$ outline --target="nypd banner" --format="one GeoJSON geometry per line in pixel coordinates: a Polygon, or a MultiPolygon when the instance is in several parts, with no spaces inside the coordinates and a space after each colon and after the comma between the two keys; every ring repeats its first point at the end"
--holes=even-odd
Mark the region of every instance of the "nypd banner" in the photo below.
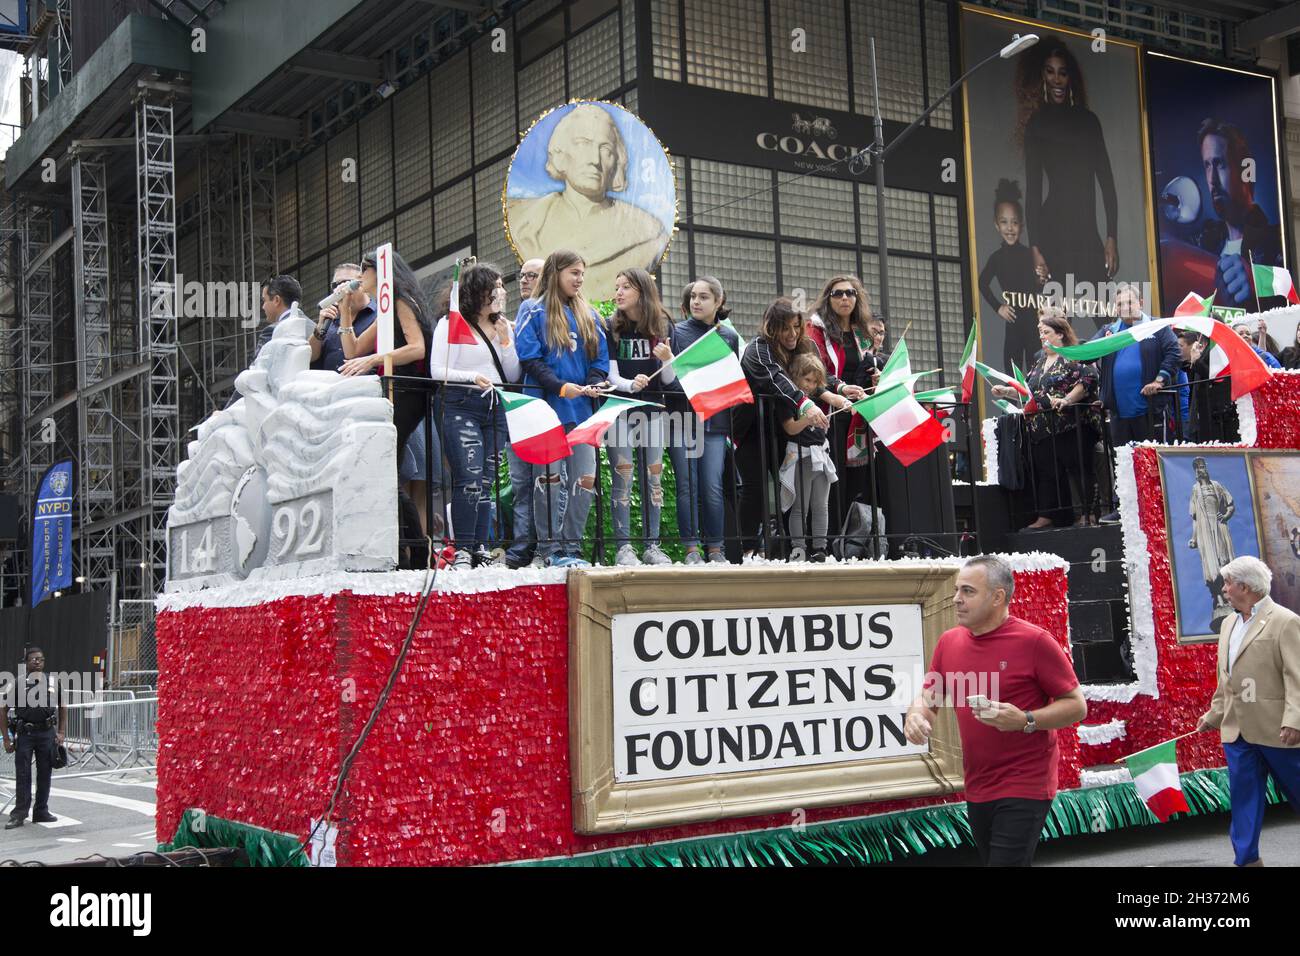
{"type": "Polygon", "coordinates": [[[36,499],[33,516],[32,569],[32,591],[31,606],[34,607],[56,590],[69,587],[73,580],[73,540],[72,535],[74,482],[73,477],[74,461],[68,460],[52,465],[42,478],[36,499]]]}

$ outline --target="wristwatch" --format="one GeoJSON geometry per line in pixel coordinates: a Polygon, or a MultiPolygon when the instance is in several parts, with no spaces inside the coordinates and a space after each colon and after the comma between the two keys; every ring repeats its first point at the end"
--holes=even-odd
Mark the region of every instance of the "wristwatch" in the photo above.
{"type": "Polygon", "coordinates": [[[1026,724],[1022,731],[1026,733],[1031,733],[1035,731],[1037,727],[1034,715],[1032,712],[1026,712],[1026,724]]]}

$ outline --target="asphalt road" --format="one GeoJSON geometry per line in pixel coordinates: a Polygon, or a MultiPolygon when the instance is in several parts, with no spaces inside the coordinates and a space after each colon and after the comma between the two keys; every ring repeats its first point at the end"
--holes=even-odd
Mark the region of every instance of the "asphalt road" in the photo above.
{"type": "MultiPolygon", "coordinates": [[[[154,826],[156,776],[150,771],[133,771],[109,777],[62,778],[55,773],[49,806],[58,821],[51,824],[34,824],[29,817],[21,828],[0,831],[0,860],[55,862],[69,861],[95,854],[118,857],[157,848],[154,826]]],[[[0,781],[0,789],[6,798],[12,791],[11,781],[0,781]]],[[[9,807],[0,816],[0,820],[7,820],[9,807]]]]}

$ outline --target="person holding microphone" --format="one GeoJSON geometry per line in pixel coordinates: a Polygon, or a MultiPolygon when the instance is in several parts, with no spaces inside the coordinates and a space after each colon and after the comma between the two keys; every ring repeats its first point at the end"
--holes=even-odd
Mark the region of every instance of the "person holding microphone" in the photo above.
{"type": "Polygon", "coordinates": [[[376,313],[368,295],[360,290],[361,266],[355,263],[344,263],[337,266],[334,272],[331,294],[323,302],[313,334],[309,339],[311,354],[311,368],[319,370],[338,371],[345,361],[356,356],[356,336],[363,334],[375,320],[376,313]],[[343,308],[347,309],[350,317],[345,334],[341,314],[343,308]]]}

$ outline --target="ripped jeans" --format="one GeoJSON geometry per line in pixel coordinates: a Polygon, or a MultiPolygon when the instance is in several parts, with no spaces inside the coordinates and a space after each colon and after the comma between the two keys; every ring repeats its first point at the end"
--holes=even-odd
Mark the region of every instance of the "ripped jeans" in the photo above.
{"type": "Polygon", "coordinates": [[[489,544],[493,491],[500,461],[509,442],[504,409],[499,400],[490,406],[488,400],[467,389],[448,389],[439,415],[443,448],[450,466],[452,529],[457,548],[473,551],[489,544]]]}
{"type": "Polygon", "coordinates": [[[623,424],[625,432],[640,434],[646,440],[637,446],[612,444],[606,446],[612,468],[611,511],[612,527],[616,548],[630,543],[630,494],[636,478],[636,449],[640,449],[645,469],[645,480],[642,503],[644,546],[659,544],[661,510],[663,505],[662,476],[662,464],[664,447],[664,412],[649,412],[635,420],[638,410],[626,414],[623,424]]]}
{"type": "MultiPolygon", "coordinates": [[[[594,500],[594,478],[596,466],[596,448],[588,444],[578,444],[570,456],[545,466],[531,465],[533,489],[533,527],[538,543],[536,554],[546,560],[556,553],[581,554],[586,523],[594,500]],[[585,476],[593,484],[593,488],[583,487],[582,480],[585,476]]],[[[572,430],[573,424],[565,424],[565,432],[572,430]]]]}

